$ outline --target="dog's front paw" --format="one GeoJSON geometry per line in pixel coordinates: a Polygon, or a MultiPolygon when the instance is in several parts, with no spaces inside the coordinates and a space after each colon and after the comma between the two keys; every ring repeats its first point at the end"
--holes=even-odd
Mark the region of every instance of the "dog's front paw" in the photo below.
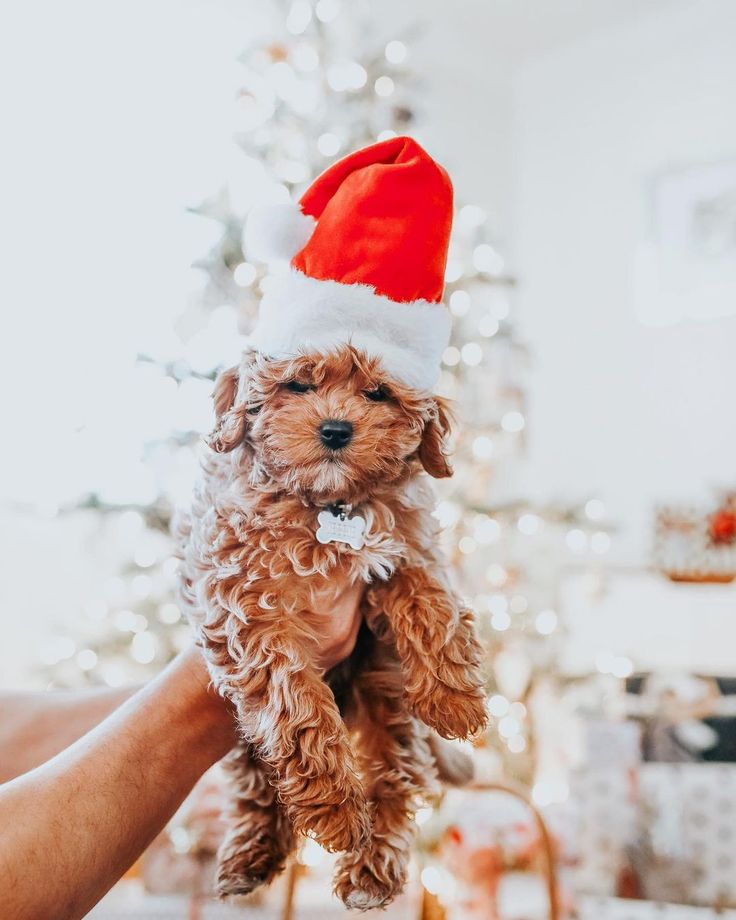
{"type": "Polygon", "coordinates": [[[339,860],[334,887],[335,894],[342,900],[346,907],[363,911],[386,907],[403,889],[406,882],[407,870],[407,853],[398,852],[385,842],[375,842],[372,847],[346,854],[339,860]]]}
{"type": "Polygon", "coordinates": [[[415,715],[445,739],[466,739],[479,733],[486,727],[488,719],[485,694],[481,688],[470,690],[456,690],[437,680],[424,689],[422,693],[411,696],[409,702],[415,715]]]}

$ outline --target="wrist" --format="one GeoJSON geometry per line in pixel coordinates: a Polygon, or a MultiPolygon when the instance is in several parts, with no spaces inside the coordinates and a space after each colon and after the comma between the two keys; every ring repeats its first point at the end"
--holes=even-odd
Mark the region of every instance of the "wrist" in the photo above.
{"type": "Polygon", "coordinates": [[[235,719],[229,703],[220,696],[212,686],[203,656],[199,648],[193,646],[180,654],[170,667],[170,678],[175,698],[178,697],[184,708],[183,716],[193,733],[192,742],[197,745],[203,757],[210,761],[208,766],[220,760],[238,741],[235,719]]]}

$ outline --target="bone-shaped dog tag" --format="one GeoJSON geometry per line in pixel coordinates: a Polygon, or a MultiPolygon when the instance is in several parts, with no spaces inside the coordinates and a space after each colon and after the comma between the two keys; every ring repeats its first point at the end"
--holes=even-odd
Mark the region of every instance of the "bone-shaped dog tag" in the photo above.
{"type": "Polygon", "coordinates": [[[361,549],[364,543],[364,533],[366,525],[365,519],[359,515],[350,517],[344,514],[336,514],[329,510],[324,510],[318,513],[319,528],[316,533],[317,540],[323,544],[334,542],[346,543],[356,550],[361,549]]]}

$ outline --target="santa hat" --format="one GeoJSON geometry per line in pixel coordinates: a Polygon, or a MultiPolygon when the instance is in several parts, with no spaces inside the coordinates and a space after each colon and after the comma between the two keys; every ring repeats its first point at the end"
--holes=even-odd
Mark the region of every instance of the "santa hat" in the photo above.
{"type": "Polygon", "coordinates": [[[381,360],[388,374],[414,387],[429,389],[436,383],[442,354],[449,341],[450,317],[441,302],[453,206],[452,185],[445,171],[410,137],[395,137],[352,153],[324,171],[305,192],[298,203],[253,209],[246,225],[245,246],[247,256],[271,263],[282,262],[282,270],[269,278],[258,321],[250,339],[252,346],[270,357],[281,358],[305,352],[326,353],[346,342],[381,360]]]}

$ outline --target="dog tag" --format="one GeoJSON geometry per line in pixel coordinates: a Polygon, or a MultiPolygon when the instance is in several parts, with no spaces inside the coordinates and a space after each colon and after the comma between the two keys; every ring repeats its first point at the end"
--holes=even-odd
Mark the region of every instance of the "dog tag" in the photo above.
{"type": "Polygon", "coordinates": [[[336,514],[330,510],[324,510],[318,513],[319,528],[316,533],[317,540],[323,544],[334,542],[346,543],[356,550],[361,549],[364,543],[364,533],[366,525],[365,519],[359,515],[351,517],[344,513],[336,514]]]}

